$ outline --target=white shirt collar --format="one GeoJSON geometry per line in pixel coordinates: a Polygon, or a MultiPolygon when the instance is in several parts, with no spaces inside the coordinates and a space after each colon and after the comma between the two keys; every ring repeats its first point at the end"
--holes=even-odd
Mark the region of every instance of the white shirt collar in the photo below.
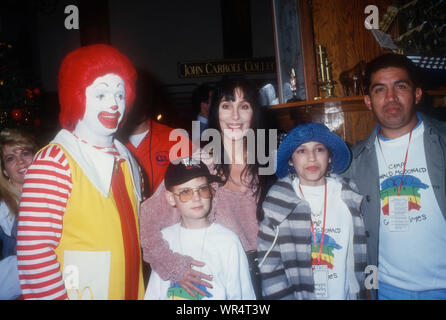
{"type": "Polygon", "coordinates": [[[141,133],[137,134],[136,134],[129,136],[129,140],[132,145],[133,145],[136,149],[145,137],[149,131],[150,130],[147,130],[141,133]]]}
{"type": "MultiPolygon", "coordinates": [[[[63,147],[78,164],[95,187],[100,192],[107,198],[109,195],[115,158],[112,154],[107,153],[88,144],[81,141],[70,132],[62,128],[53,140],[52,143],[57,143],[63,146],[63,147]]],[[[113,140],[120,157],[126,160],[130,168],[133,183],[138,200],[142,200],[140,187],[141,185],[141,180],[139,172],[139,168],[133,157],[124,145],[117,140],[113,140]]]]}

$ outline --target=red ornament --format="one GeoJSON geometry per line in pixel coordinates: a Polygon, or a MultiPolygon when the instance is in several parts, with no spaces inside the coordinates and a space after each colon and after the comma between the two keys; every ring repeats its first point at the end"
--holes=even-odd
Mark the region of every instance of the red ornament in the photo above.
{"type": "Polygon", "coordinates": [[[41,122],[40,118],[35,118],[34,121],[34,126],[36,127],[40,127],[41,123],[41,122]]]}
{"type": "Polygon", "coordinates": [[[32,99],[33,93],[33,91],[27,88],[25,90],[28,97],[32,99]]]}
{"type": "Polygon", "coordinates": [[[36,95],[40,95],[40,89],[39,88],[35,88],[33,91],[34,94],[36,95]]]}
{"type": "Polygon", "coordinates": [[[11,117],[16,121],[20,121],[22,119],[23,113],[23,109],[13,109],[11,112],[11,117]]]}

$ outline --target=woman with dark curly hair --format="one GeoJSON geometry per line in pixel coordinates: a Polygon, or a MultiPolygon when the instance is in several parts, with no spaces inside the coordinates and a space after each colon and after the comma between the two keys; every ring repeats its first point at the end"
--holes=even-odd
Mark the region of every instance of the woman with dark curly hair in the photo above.
{"type": "MultiPolygon", "coordinates": [[[[217,129],[221,138],[222,153],[217,158],[222,159],[221,163],[214,163],[211,156],[203,150],[198,152],[200,157],[208,166],[211,172],[219,176],[223,183],[214,183],[215,192],[213,197],[212,208],[209,219],[217,222],[235,232],[239,237],[253,269],[252,274],[253,286],[259,294],[255,273],[258,224],[258,206],[265,193],[264,176],[259,175],[259,166],[254,149],[247,147],[248,135],[257,134],[255,129],[260,128],[260,113],[255,86],[248,80],[240,78],[224,79],[216,85],[209,113],[209,129],[217,129]]],[[[193,296],[197,293],[204,294],[197,286],[202,285],[212,289],[212,280],[211,275],[207,275],[193,269],[204,265],[203,261],[196,261],[190,257],[173,253],[163,239],[160,230],[178,222],[180,217],[177,209],[170,206],[164,196],[165,187],[162,183],[156,193],[142,204],[141,211],[141,242],[143,250],[144,258],[163,279],[168,279],[179,284],[193,296]]]]}

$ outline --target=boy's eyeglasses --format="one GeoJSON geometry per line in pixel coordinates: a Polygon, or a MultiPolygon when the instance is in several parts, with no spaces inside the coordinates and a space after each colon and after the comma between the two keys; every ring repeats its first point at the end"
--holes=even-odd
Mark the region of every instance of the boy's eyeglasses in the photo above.
{"type": "Polygon", "coordinates": [[[205,185],[200,187],[196,189],[188,188],[182,190],[178,193],[173,193],[178,196],[181,202],[186,202],[190,201],[193,197],[195,192],[197,192],[200,197],[200,198],[209,199],[211,196],[211,188],[209,185],[205,185]]]}

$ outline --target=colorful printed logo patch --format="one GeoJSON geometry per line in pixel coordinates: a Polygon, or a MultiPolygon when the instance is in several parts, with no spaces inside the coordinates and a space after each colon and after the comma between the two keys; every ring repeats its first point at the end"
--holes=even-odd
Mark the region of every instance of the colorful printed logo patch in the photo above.
{"type": "MultiPolygon", "coordinates": [[[[178,284],[174,282],[169,288],[167,292],[168,301],[169,300],[201,300],[205,297],[195,292],[196,296],[192,297],[189,293],[178,284]]],[[[209,292],[208,292],[206,287],[195,283],[193,284],[206,293],[206,297],[211,298],[213,295],[209,292]]]]}
{"type": "Polygon", "coordinates": [[[429,186],[423,183],[417,178],[413,176],[409,175],[398,175],[389,178],[383,181],[381,185],[380,197],[382,201],[382,210],[384,215],[389,215],[389,197],[394,196],[398,196],[398,190],[401,183],[400,196],[408,196],[409,200],[408,209],[411,210],[420,210],[420,196],[419,189],[427,189],[429,186]]]}
{"type": "Polygon", "coordinates": [[[322,234],[316,231],[315,235],[317,244],[315,249],[315,247],[312,239],[312,254],[311,252],[312,260],[312,265],[327,265],[329,269],[333,269],[334,265],[334,256],[333,249],[343,249],[332,237],[327,234],[324,235],[324,239],[323,246],[321,254],[321,258],[320,261],[316,261],[319,253],[320,245],[322,234]]]}

